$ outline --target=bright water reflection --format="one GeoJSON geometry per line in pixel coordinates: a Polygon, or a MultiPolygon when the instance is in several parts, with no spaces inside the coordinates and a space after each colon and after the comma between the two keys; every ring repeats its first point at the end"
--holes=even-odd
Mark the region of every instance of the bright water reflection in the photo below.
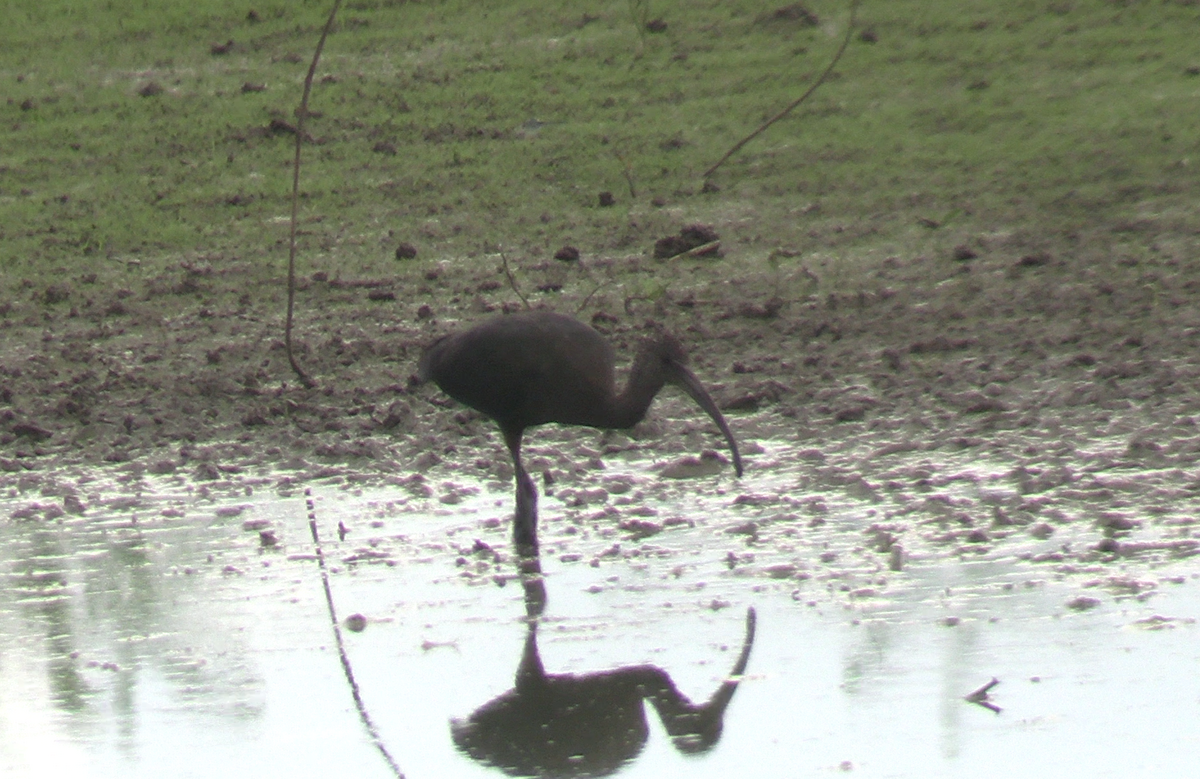
{"type": "MultiPolygon", "coordinates": [[[[738,658],[746,605],[758,609],[758,632],[745,679],[724,711],[721,737],[699,756],[680,754],[658,716],[646,716],[647,738],[621,776],[821,776],[849,767],[858,776],[1188,776],[1200,747],[1200,645],[1194,620],[1200,613],[1194,557],[1117,561],[1080,575],[1110,582],[1096,608],[1066,608],[1081,591],[1081,577],[1030,563],[1028,554],[1072,542],[1066,527],[1050,542],[1033,539],[977,555],[937,556],[916,551],[900,573],[862,551],[864,526],[883,518],[871,505],[828,491],[821,525],[748,546],[735,526],[746,518],[722,487],[695,482],[646,486],[646,501],[663,517],[687,518],[642,541],[613,534],[602,518],[577,522],[548,500],[544,505],[548,607],[537,634],[538,654],[547,674],[591,676],[633,666],[658,668],[685,700],[707,701],[738,658]],[[961,699],[994,675],[999,716],[961,699]],[[1162,585],[1140,592],[1135,582],[1150,578],[1162,585]]],[[[8,492],[0,514],[0,774],[19,777],[69,771],[79,777],[389,775],[356,718],[332,642],[300,494],[277,494],[266,477],[201,493],[182,480],[84,485],[86,514],[65,513],[51,481],[8,492]]],[[[466,490],[451,504],[402,497],[402,490],[329,484],[315,489],[340,610],[367,615],[368,628],[346,639],[364,697],[392,753],[412,778],[501,776],[454,745],[451,725],[511,691],[529,644],[523,596],[507,556],[508,488],[466,490]],[[333,532],[340,520],[351,529],[344,543],[333,532]]],[[[785,463],[743,488],[777,496],[794,492],[800,465],[785,463]]],[[[1002,491],[1002,485],[971,483],[966,491],[1002,491]]],[[[767,529],[772,507],[752,515],[767,529]]]]}

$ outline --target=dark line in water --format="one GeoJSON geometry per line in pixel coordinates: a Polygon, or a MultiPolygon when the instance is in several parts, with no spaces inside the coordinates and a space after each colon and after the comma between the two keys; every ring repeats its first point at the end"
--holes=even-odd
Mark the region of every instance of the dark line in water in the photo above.
{"type": "Polygon", "coordinates": [[[375,745],[398,779],[405,779],[403,773],[389,752],[369,714],[362,699],[345,647],[332,596],[326,564],[319,538],[314,506],[310,489],[306,488],[305,493],[310,531],[315,547],[331,624],[336,641],[339,656],[344,673],[350,687],[353,699],[361,721],[375,745]]]}

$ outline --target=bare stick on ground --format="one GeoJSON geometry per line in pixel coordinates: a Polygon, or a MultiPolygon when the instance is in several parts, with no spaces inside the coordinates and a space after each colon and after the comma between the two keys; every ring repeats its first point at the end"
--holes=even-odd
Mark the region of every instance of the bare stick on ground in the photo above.
{"type": "Polygon", "coordinates": [[[998,679],[994,678],[992,680],[963,698],[967,701],[986,708],[998,714],[1003,710],[990,700],[989,691],[994,687],[1000,683],[998,679]]]}
{"type": "Polygon", "coordinates": [[[622,167],[622,173],[626,181],[631,200],[637,200],[637,194],[633,176],[632,167],[625,157],[618,151],[614,151],[614,155],[618,160],[622,167]]]}
{"type": "Polygon", "coordinates": [[[510,269],[506,254],[501,249],[500,253],[504,272],[511,288],[521,299],[526,309],[529,310],[532,308],[527,298],[521,291],[513,274],[510,269]]]}
{"type": "Polygon", "coordinates": [[[752,132],[737,143],[716,163],[704,172],[703,177],[707,181],[719,167],[751,141],[775,123],[783,118],[801,104],[822,85],[839,61],[848,46],[855,26],[856,16],[859,0],[853,0],[850,10],[850,15],[844,39],[827,68],[803,94],[777,114],[769,119],[752,132]]]}
{"type": "Polygon", "coordinates": [[[296,240],[298,216],[299,187],[302,147],[305,135],[305,123],[308,113],[308,101],[316,68],[326,40],[341,4],[341,0],[335,0],[334,5],[323,29],[306,76],[300,105],[296,111],[295,150],[293,169],[293,186],[291,206],[288,272],[287,307],[285,329],[285,343],[288,360],[293,370],[307,389],[315,388],[316,382],[299,365],[294,356],[292,336],[294,313],[296,240]]]}

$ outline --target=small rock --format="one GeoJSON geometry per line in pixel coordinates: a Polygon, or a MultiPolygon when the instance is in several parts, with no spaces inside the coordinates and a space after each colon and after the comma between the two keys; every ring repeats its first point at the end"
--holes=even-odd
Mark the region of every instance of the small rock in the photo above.
{"type": "Polygon", "coordinates": [[[716,230],[711,226],[703,224],[692,224],[683,228],[680,232],[681,237],[695,246],[698,246],[719,240],[720,237],[716,230]]]}
{"type": "Polygon", "coordinates": [[[291,134],[296,134],[296,127],[282,118],[276,117],[271,119],[267,126],[267,131],[272,134],[276,135],[291,134]]]}
{"type": "Polygon", "coordinates": [[[699,458],[688,456],[666,466],[659,474],[664,478],[679,479],[709,476],[718,474],[727,461],[718,453],[712,450],[703,452],[699,458]]]}
{"type": "Polygon", "coordinates": [[[676,256],[688,250],[686,243],[679,236],[666,236],[656,240],[654,248],[654,257],[657,259],[664,259],[676,256]]]}
{"type": "Polygon", "coordinates": [[[770,578],[781,579],[786,579],[794,577],[798,570],[796,565],[792,563],[781,563],[769,565],[765,568],[765,572],[770,578]]]}
{"type": "Polygon", "coordinates": [[[662,525],[652,521],[641,519],[632,519],[620,522],[619,526],[620,530],[631,533],[635,540],[646,538],[657,534],[662,531],[662,525]]]}
{"type": "Polygon", "coordinates": [[[967,261],[977,258],[977,254],[975,251],[965,244],[960,244],[953,249],[952,256],[953,259],[960,262],[967,261]]]}
{"type": "Polygon", "coordinates": [[[869,407],[859,404],[855,404],[843,407],[835,411],[834,416],[835,421],[840,422],[845,422],[860,421],[864,419],[869,407]]]}
{"type": "Polygon", "coordinates": [[[711,226],[702,224],[693,224],[683,227],[677,236],[667,236],[659,239],[655,242],[654,255],[655,259],[665,259],[676,256],[700,247],[718,242],[720,237],[716,230],[711,226]]]}
{"type": "Polygon", "coordinates": [[[45,304],[50,305],[54,305],[65,302],[70,298],[71,292],[70,288],[64,284],[50,284],[44,291],[42,297],[45,304]]]}
{"type": "Polygon", "coordinates": [[[1116,533],[1127,532],[1140,526],[1141,522],[1135,519],[1132,519],[1123,514],[1115,512],[1102,512],[1099,516],[1096,523],[1098,527],[1110,533],[1116,533]]]}
{"type": "Polygon", "coordinates": [[[759,17],[758,22],[800,22],[802,26],[815,27],[819,25],[819,17],[802,3],[798,2],[781,7],[759,17]]]}
{"type": "Polygon", "coordinates": [[[13,425],[10,429],[13,434],[19,437],[29,438],[35,441],[45,441],[53,436],[52,432],[33,422],[20,422],[13,425]]]}
{"type": "Polygon", "coordinates": [[[554,259],[564,262],[574,262],[580,260],[580,252],[576,247],[569,245],[565,245],[554,254],[554,259]]]}

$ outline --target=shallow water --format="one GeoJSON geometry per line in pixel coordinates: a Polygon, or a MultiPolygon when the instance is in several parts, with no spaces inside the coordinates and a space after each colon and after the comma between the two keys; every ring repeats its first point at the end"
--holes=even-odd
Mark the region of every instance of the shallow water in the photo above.
{"type": "MultiPolygon", "coordinates": [[[[1148,470],[1097,473],[1038,493],[1031,508],[1010,463],[900,453],[844,478],[835,460],[821,463],[768,444],[758,447],[747,478],[654,479],[643,462],[618,459],[541,499],[547,603],[535,640],[547,674],[583,677],[650,664],[696,704],[717,691],[738,658],[748,606],[757,610],[757,630],[746,674],[724,714],[721,738],[701,754],[681,754],[648,704],[645,742],[631,738],[621,776],[810,776],[850,770],[863,777],[1188,775],[1200,750],[1200,569],[1189,545],[1191,523],[1171,519],[1195,510],[1190,495],[1162,510],[1173,476],[1148,470]],[[985,540],[947,539],[946,507],[971,513],[1034,511],[1050,520],[1051,535],[991,527],[985,540]],[[1100,490],[1143,526],[1116,535],[1132,552],[1108,558],[1089,551],[1101,537],[1092,521],[1100,490]],[[963,699],[992,678],[995,713],[963,699]],[[904,553],[890,554],[879,533],[894,532],[904,553]],[[907,486],[884,489],[892,476],[907,486]]],[[[270,473],[202,487],[176,476],[121,479],[67,473],[10,483],[0,510],[0,775],[24,776],[57,771],[80,777],[390,775],[359,720],[338,658],[313,551],[302,490],[270,473]],[[75,515],[62,496],[77,491],[87,510],[75,515]]],[[[512,689],[528,635],[525,598],[508,550],[509,486],[446,475],[388,485],[337,479],[311,485],[339,616],[363,614],[367,629],[343,634],[361,693],[386,746],[409,778],[502,775],[454,747],[451,725],[512,689]]]]}

